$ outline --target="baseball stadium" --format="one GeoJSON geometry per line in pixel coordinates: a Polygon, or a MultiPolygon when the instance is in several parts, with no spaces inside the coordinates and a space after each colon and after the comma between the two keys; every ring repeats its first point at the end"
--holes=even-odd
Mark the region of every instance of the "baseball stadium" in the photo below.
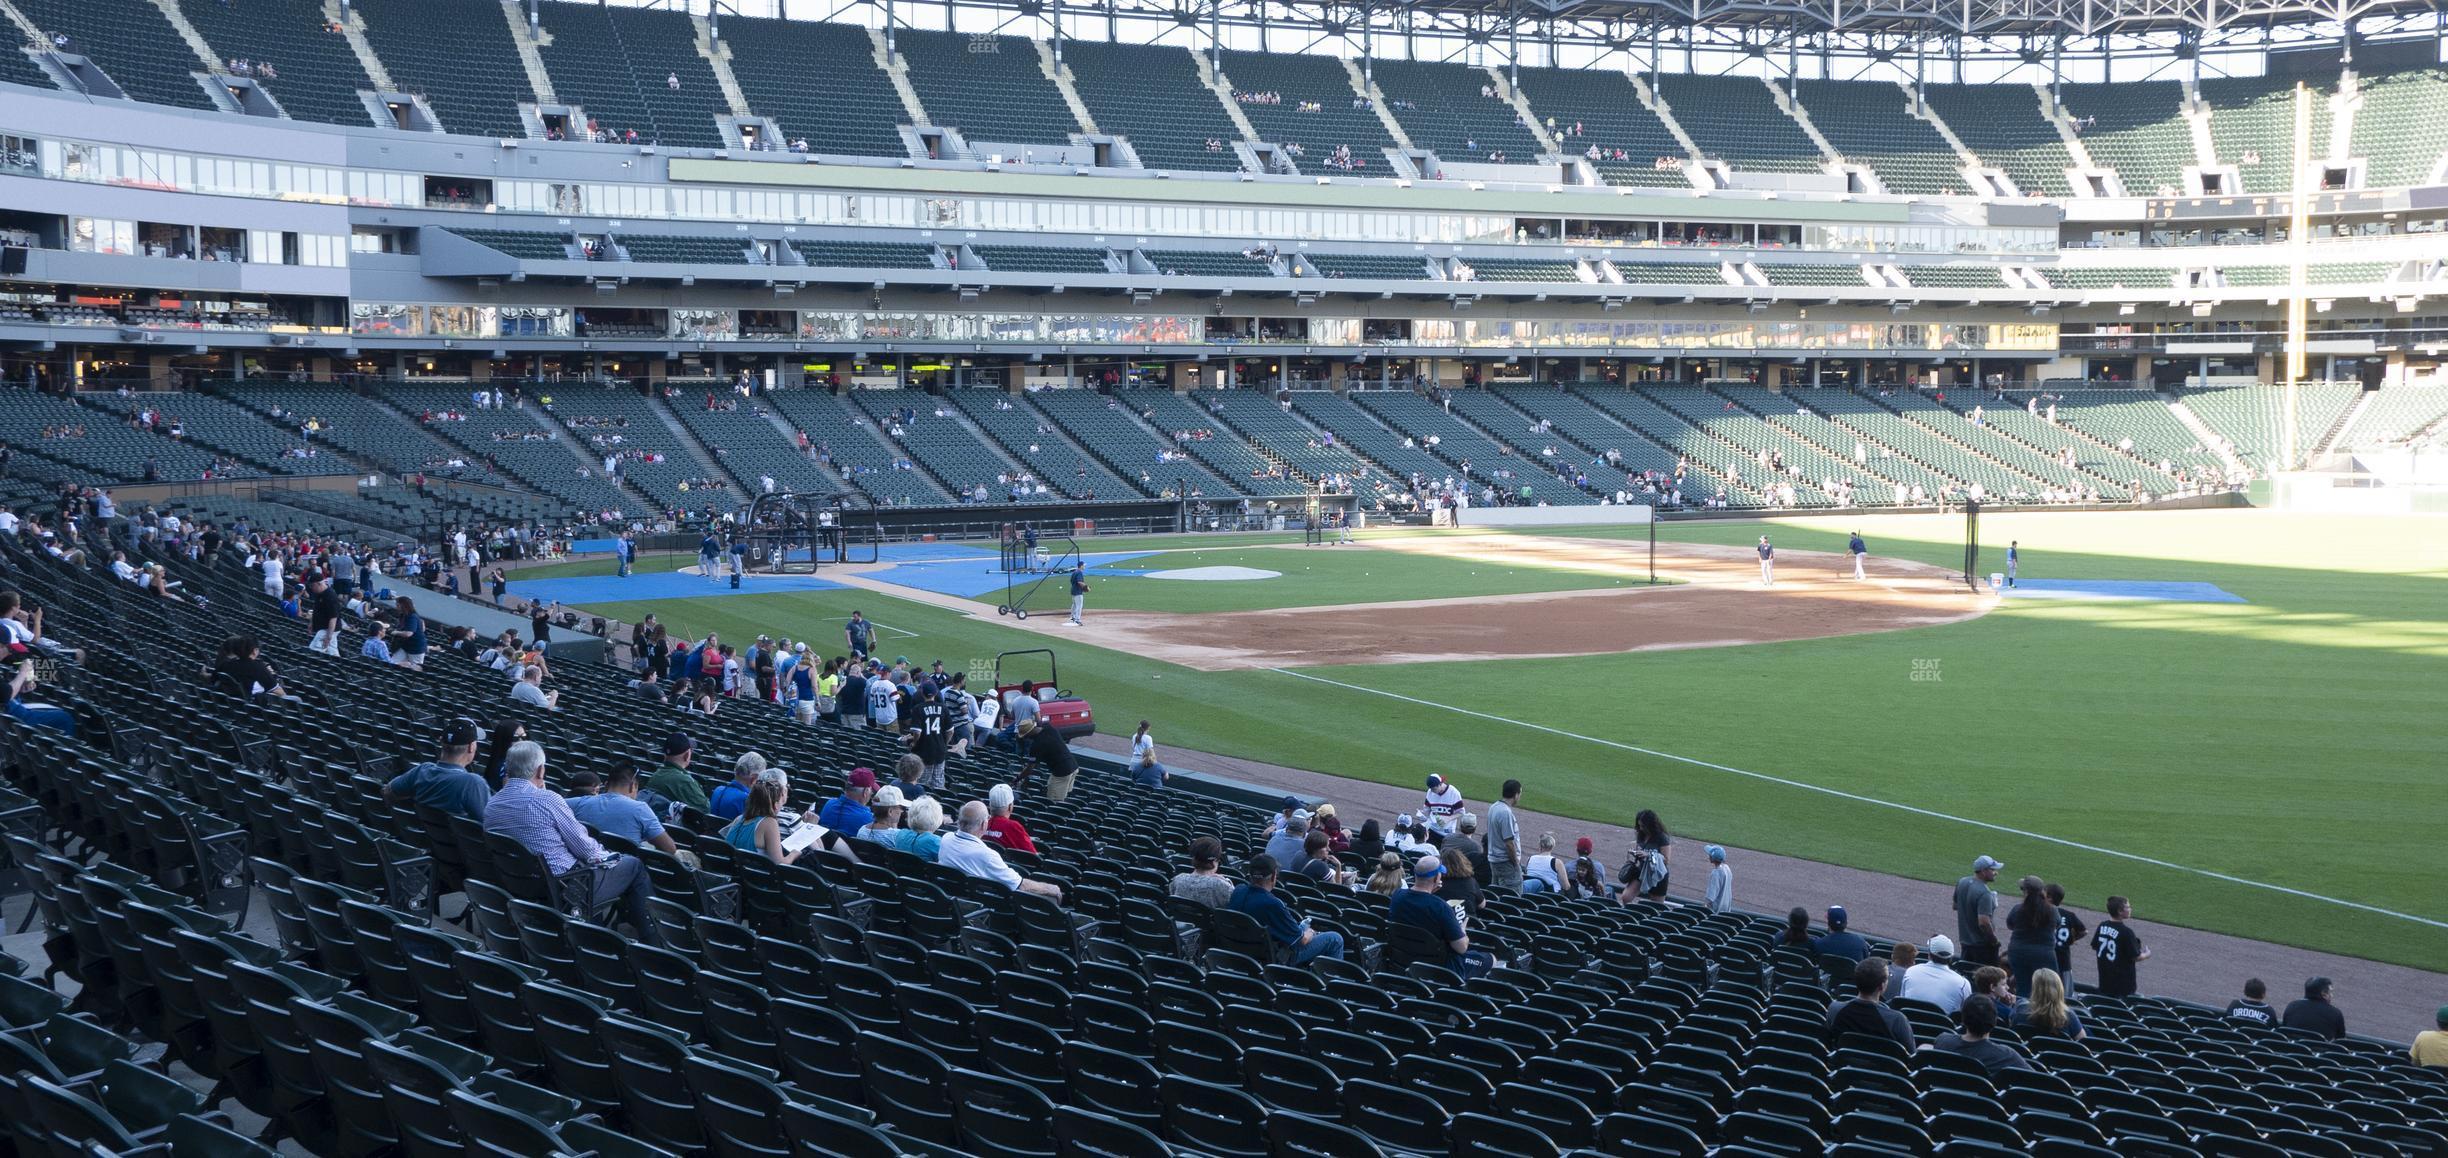
{"type": "Polygon", "coordinates": [[[0,1158],[445,1158],[1936,1156],[2448,1157],[2448,904],[2431,861],[2448,812],[2448,19],[2406,0],[1813,3],[852,0],[0,0],[0,560],[0,1158]]]}

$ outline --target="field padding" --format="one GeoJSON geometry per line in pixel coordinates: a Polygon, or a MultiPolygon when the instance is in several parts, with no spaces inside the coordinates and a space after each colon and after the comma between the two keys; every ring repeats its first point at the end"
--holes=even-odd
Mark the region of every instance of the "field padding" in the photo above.
{"type": "Polygon", "coordinates": [[[1653,521],[1653,508],[1645,504],[1554,507],[1472,507],[1454,512],[1461,526],[1517,527],[1522,526],[1643,525],[1653,521]]]}

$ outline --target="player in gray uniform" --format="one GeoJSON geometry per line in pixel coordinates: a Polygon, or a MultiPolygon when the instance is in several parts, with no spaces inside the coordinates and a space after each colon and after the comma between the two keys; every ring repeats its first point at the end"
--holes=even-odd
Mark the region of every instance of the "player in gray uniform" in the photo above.
{"type": "Polygon", "coordinates": [[[1759,538],[1757,549],[1762,582],[1764,586],[1773,586],[1774,556],[1774,549],[1768,537],[1764,535],[1759,538]]]}

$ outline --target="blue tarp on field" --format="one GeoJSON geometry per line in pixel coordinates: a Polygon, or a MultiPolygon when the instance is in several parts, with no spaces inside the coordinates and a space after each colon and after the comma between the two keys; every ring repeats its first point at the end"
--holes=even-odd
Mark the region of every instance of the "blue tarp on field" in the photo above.
{"type": "Polygon", "coordinates": [[[2248,603],[2245,599],[2206,582],[2026,579],[1999,592],[2002,596],[2020,598],[2078,600],[2167,601],[2206,603],[2248,603]]]}

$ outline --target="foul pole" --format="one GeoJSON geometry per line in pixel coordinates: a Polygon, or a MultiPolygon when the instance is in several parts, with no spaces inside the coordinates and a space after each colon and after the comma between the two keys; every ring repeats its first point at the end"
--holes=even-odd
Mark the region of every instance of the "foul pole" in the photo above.
{"type": "Polygon", "coordinates": [[[2283,394],[2283,424],[2281,469],[2294,470],[2297,461],[2300,387],[2306,375],[2308,315],[2307,283],[2309,206],[2313,191],[2314,160],[2310,157],[2312,98],[2309,88],[2299,81],[2294,90],[2293,152],[2295,163],[2290,226],[2289,265],[2290,270],[2283,394]]]}

